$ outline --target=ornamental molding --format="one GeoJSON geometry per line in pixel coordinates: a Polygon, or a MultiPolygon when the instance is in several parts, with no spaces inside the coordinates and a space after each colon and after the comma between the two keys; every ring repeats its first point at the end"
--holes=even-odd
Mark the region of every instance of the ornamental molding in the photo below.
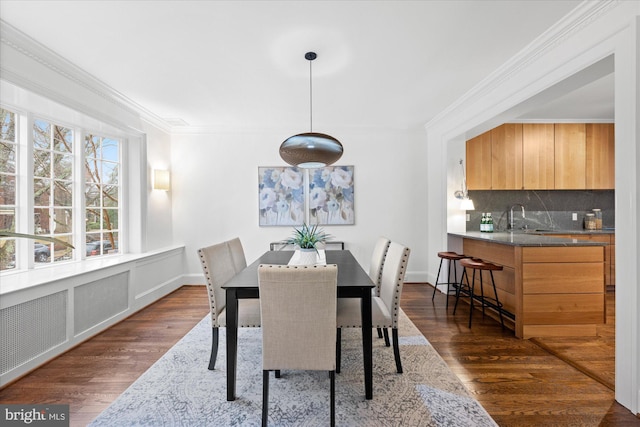
{"type": "MultiPolygon", "coordinates": [[[[0,43],[33,61],[43,66],[58,75],[116,107],[125,114],[139,120],[143,120],[166,132],[170,132],[172,126],[152,112],[141,106],[74,64],[4,21],[0,19],[0,43]]],[[[4,60],[0,65],[0,78],[65,105],[79,112],[88,114],[99,120],[122,127],[140,132],[136,127],[119,119],[115,119],[96,108],[64,94],[52,87],[47,86],[24,74],[8,68],[4,60]]]]}
{"type": "Polygon", "coordinates": [[[491,93],[511,80],[536,61],[546,55],[591,24],[617,7],[625,1],[621,0],[603,0],[601,1],[585,1],[539,36],[513,57],[481,81],[477,85],[439,114],[425,124],[425,129],[430,129],[457,111],[491,93]]]}

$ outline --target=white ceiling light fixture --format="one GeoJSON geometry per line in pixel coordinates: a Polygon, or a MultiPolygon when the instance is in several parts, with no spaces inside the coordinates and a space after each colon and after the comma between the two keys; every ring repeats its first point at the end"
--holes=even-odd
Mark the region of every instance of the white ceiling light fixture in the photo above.
{"type": "Polygon", "coordinates": [[[466,181],[465,171],[462,158],[459,162],[461,167],[463,180],[462,181],[462,186],[461,190],[455,191],[454,195],[456,198],[461,200],[460,209],[465,210],[475,210],[473,202],[469,197],[468,192],[466,181]]]}
{"type": "Polygon", "coordinates": [[[309,62],[310,86],[310,132],[293,135],[285,140],[281,145],[279,151],[281,158],[290,165],[305,168],[317,168],[326,166],[332,164],[341,158],[343,151],[343,146],[337,139],[329,135],[321,133],[313,132],[312,95],[312,61],[317,58],[316,52],[306,52],[305,57],[309,62]]]}

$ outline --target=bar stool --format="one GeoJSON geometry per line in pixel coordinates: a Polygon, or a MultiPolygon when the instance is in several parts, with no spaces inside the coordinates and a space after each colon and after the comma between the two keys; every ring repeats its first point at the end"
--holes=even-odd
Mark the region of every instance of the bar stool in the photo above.
{"type": "Polygon", "coordinates": [[[441,259],[432,297],[433,302],[436,292],[438,284],[447,284],[447,292],[446,309],[448,309],[449,291],[451,285],[453,285],[456,290],[458,285],[457,281],[457,276],[456,261],[463,259],[468,257],[464,255],[449,251],[443,252],[438,252],[438,255],[441,259]],[[438,282],[443,262],[445,259],[448,260],[448,282],[438,282]],[[452,283],[451,276],[451,269],[453,263],[454,276],[454,280],[452,283]]]}
{"type": "Polygon", "coordinates": [[[459,261],[463,269],[460,285],[457,287],[456,300],[453,313],[455,314],[457,307],[460,293],[467,294],[470,299],[469,329],[471,327],[474,304],[474,299],[479,299],[482,305],[483,317],[485,313],[485,306],[494,308],[499,314],[502,327],[504,330],[503,305],[499,300],[494,280],[493,271],[499,271],[504,270],[502,266],[474,258],[466,258],[459,261]],[[489,271],[493,288],[495,298],[485,297],[484,295],[482,271],[489,271]],[[477,269],[480,277],[480,297],[476,296],[474,292],[475,288],[475,275],[477,269]],[[469,286],[467,267],[473,270],[472,282],[471,286],[469,286]],[[465,276],[466,278],[466,290],[464,283],[465,276]]]}

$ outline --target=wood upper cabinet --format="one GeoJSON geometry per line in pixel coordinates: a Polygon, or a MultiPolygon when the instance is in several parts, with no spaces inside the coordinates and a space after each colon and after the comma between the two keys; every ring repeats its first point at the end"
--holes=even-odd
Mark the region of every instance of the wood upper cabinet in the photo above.
{"type": "Polygon", "coordinates": [[[522,140],[523,136],[522,132],[523,124],[504,124],[491,130],[491,188],[494,190],[521,190],[523,187],[523,149],[522,140]]]}
{"type": "Polygon", "coordinates": [[[554,173],[555,189],[586,189],[586,125],[583,123],[556,123],[555,128],[554,173]]]}
{"type": "Polygon", "coordinates": [[[615,189],[615,155],[614,124],[557,123],[539,124],[524,123],[526,124],[503,124],[466,142],[466,161],[467,185],[470,190],[555,190],[615,189]]]}
{"type": "Polygon", "coordinates": [[[523,185],[524,189],[555,189],[554,172],[554,124],[550,123],[546,124],[523,124],[522,132],[523,162],[523,185]]]}
{"type": "Polygon", "coordinates": [[[593,189],[615,189],[615,156],[614,125],[610,123],[603,123],[601,124],[586,124],[586,188],[593,189]]]}
{"type": "Polygon", "coordinates": [[[467,186],[469,190],[487,190],[491,189],[491,148],[491,130],[471,139],[466,142],[466,176],[467,186]]]}

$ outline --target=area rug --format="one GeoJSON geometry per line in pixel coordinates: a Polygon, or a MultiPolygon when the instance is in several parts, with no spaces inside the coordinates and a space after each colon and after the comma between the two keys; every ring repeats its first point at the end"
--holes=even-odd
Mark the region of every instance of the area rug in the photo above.
{"type": "MultiPolygon", "coordinates": [[[[226,385],[225,330],[220,330],[220,349],[215,371],[207,370],[211,341],[210,319],[208,315],[136,381],[89,425],[93,426],[257,426],[261,424],[262,391],[261,349],[261,330],[257,328],[240,328],[238,335],[237,399],[231,403],[226,400],[226,385]]],[[[359,329],[344,329],[342,335],[342,372],[336,375],[336,426],[493,426],[497,425],[484,409],[469,393],[407,316],[401,312],[400,323],[400,340],[403,374],[396,374],[392,347],[386,347],[374,332],[373,365],[373,400],[365,400],[361,337],[359,329]]],[[[329,378],[326,372],[283,371],[280,379],[270,378],[269,426],[329,426],[329,378]]]]}

